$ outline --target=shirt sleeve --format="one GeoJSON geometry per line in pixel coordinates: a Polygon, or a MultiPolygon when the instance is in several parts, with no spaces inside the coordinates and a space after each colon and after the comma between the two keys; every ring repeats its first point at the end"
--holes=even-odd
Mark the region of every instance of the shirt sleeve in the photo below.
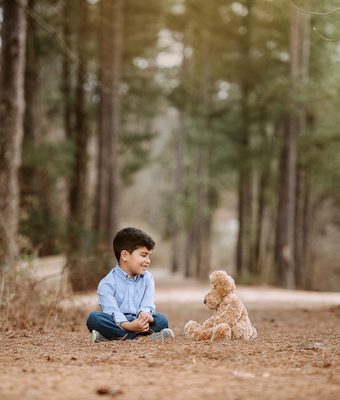
{"type": "Polygon", "coordinates": [[[103,313],[108,314],[112,316],[116,324],[118,325],[123,322],[127,322],[127,318],[125,316],[121,311],[114,296],[115,290],[115,286],[114,282],[109,282],[105,281],[99,283],[97,292],[99,297],[99,304],[101,307],[103,313]]]}
{"type": "Polygon", "coordinates": [[[146,281],[146,286],[145,291],[140,304],[137,314],[141,312],[146,312],[151,314],[152,315],[154,314],[156,310],[154,302],[155,292],[155,284],[152,275],[149,275],[147,283],[146,281]]]}

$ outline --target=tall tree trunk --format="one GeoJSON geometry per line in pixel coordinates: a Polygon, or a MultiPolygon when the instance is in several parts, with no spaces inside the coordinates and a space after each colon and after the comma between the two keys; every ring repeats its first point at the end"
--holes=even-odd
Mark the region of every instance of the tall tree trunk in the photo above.
{"type": "MultiPolygon", "coordinates": [[[[174,193],[175,199],[174,203],[175,207],[174,213],[174,217],[171,222],[171,269],[172,273],[175,273],[184,267],[183,257],[184,255],[181,235],[183,227],[182,221],[183,209],[184,185],[184,165],[185,143],[185,127],[186,119],[185,104],[183,104],[178,111],[179,114],[178,119],[178,125],[174,135],[174,157],[175,161],[174,184],[174,193]]],[[[183,85],[184,84],[186,77],[185,41],[185,33],[184,31],[183,40],[182,64],[181,68],[180,79],[183,85]]]]}
{"type": "Polygon", "coordinates": [[[77,73],[77,80],[75,102],[75,167],[70,194],[70,213],[72,220],[77,228],[81,227],[85,221],[85,207],[87,199],[86,193],[87,185],[87,149],[89,129],[88,125],[88,121],[86,113],[86,96],[85,85],[87,77],[87,59],[88,55],[87,46],[87,40],[88,6],[86,0],[79,0],[79,22],[77,38],[78,44],[78,53],[79,63],[77,73]]]}
{"type": "MultiPolygon", "coordinates": [[[[308,233],[305,229],[308,223],[305,219],[309,213],[309,203],[308,172],[305,167],[298,163],[296,172],[297,178],[296,190],[295,219],[295,275],[296,285],[302,289],[304,286],[305,276],[307,243],[308,233]]],[[[304,82],[308,79],[309,73],[310,34],[310,15],[300,13],[295,16],[297,27],[299,40],[295,47],[296,57],[295,77],[291,77],[298,82],[304,82]]],[[[312,130],[312,124],[307,124],[307,116],[305,110],[300,108],[297,117],[299,126],[299,130],[298,134],[303,132],[307,129],[312,130]]]]}
{"type": "Polygon", "coordinates": [[[264,156],[260,168],[260,175],[258,187],[257,212],[256,224],[255,246],[253,267],[252,274],[258,275],[262,273],[262,255],[264,251],[264,236],[265,214],[267,206],[267,195],[269,183],[271,176],[271,165],[273,154],[271,150],[270,142],[266,130],[266,119],[263,115],[261,123],[261,127],[263,139],[263,152],[264,156]]]}
{"type": "MultiPolygon", "coordinates": [[[[249,97],[250,89],[248,81],[248,76],[243,76],[241,84],[241,97],[242,129],[240,142],[239,159],[238,203],[238,213],[239,227],[237,240],[236,257],[236,268],[238,277],[241,278],[246,276],[251,272],[253,259],[252,255],[253,251],[253,184],[253,180],[251,164],[250,132],[249,105],[249,97]]],[[[247,0],[246,5],[248,12],[244,19],[244,24],[246,27],[246,33],[242,40],[241,47],[243,56],[242,63],[248,64],[250,55],[251,24],[253,0],[247,0]]]]}
{"type": "Polygon", "coordinates": [[[295,288],[295,271],[294,248],[295,197],[296,183],[297,128],[295,118],[291,115],[287,115],[285,121],[283,143],[281,154],[279,191],[278,212],[276,239],[276,261],[278,269],[278,274],[279,284],[287,288],[291,289],[295,288]]]}
{"type": "MultiPolygon", "coordinates": [[[[25,101],[24,124],[24,148],[28,148],[31,151],[41,145],[43,138],[43,108],[41,98],[41,67],[37,29],[37,25],[33,18],[28,17],[27,26],[26,51],[25,74],[25,82],[24,91],[25,101]]],[[[31,202],[32,196],[39,201],[39,209],[44,209],[48,212],[48,203],[49,195],[46,191],[46,187],[42,178],[44,173],[41,168],[39,169],[35,166],[21,166],[19,180],[20,190],[20,199],[21,207],[26,208],[28,206],[27,199],[31,202]]],[[[36,4],[36,0],[28,0],[28,7],[35,12],[36,4]]]]}
{"type": "Polygon", "coordinates": [[[174,203],[175,207],[174,212],[174,216],[171,222],[171,246],[172,250],[171,255],[171,272],[175,273],[182,269],[183,265],[181,265],[183,247],[181,238],[182,226],[181,222],[182,210],[183,192],[184,186],[183,182],[184,168],[184,150],[185,120],[185,114],[183,110],[179,110],[178,127],[175,132],[175,171],[174,194],[175,198],[174,203]]]}
{"type": "Polygon", "coordinates": [[[23,134],[24,98],[25,49],[26,33],[26,11],[27,1],[23,0],[19,2],[11,0],[4,0],[3,5],[3,11],[4,15],[2,37],[3,54],[0,81],[0,197],[0,238],[3,251],[5,267],[10,268],[18,255],[17,236],[19,213],[19,200],[18,171],[21,160],[21,150],[23,134]]]}
{"type": "MultiPolygon", "coordinates": [[[[35,22],[32,18],[29,18],[27,22],[27,40],[26,47],[25,80],[25,103],[24,126],[24,138],[30,142],[36,144],[40,142],[42,135],[41,119],[42,111],[42,107],[40,99],[41,95],[40,88],[41,86],[39,54],[39,49],[37,41],[37,26],[35,22]]],[[[35,10],[36,0],[28,0],[28,5],[31,10],[35,10]]]]}
{"type": "Polygon", "coordinates": [[[242,116],[243,124],[240,154],[239,179],[238,183],[239,187],[238,191],[239,195],[238,206],[238,211],[239,227],[237,241],[237,250],[236,254],[237,258],[237,274],[239,278],[245,277],[250,273],[252,258],[252,243],[253,213],[252,206],[253,200],[252,177],[250,161],[250,147],[249,128],[248,107],[245,103],[248,95],[247,91],[243,91],[243,97],[242,116]]]}
{"type": "Polygon", "coordinates": [[[211,89],[211,77],[210,64],[205,61],[209,59],[209,51],[210,35],[208,31],[203,31],[202,44],[202,63],[201,98],[202,110],[203,110],[200,138],[198,146],[197,173],[197,204],[195,220],[196,228],[196,271],[195,275],[199,278],[206,279],[210,268],[211,252],[211,210],[209,200],[210,159],[211,135],[211,131],[209,123],[210,97],[211,89]]]}
{"type": "MultiPolygon", "coordinates": [[[[67,138],[70,139],[73,137],[72,120],[73,109],[72,92],[72,85],[71,62],[67,54],[63,54],[62,65],[62,77],[61,90],[63,98],[63,117],[65,133],[67,138]]],[[[64,40],[69,49],[71,47],[71,18],[73,9],[69,2],[65,1],[63,5],[63,34],[64,40]]]]}
{"type": "Polygon", "coordinates": [[[184,259],[185,263],[184,268],[184,273],[185,277],[191,277],[195,276],[193,269],[193,256],[196,252],[197,244],[196,236],[196,232],[194,223],[192,223],[188,228],[186,233],[185,244],[185,248],[184,259]]]}
{"type": "Polygon", "coordinates": [[[297,200],[297,145],[298,135],[304,127],[304,115],[295,104],[296,86],[303,80],[306,75],[306,63],[308,59],[306,43],[306,24],[309,19],[309,17],[299,12],[296,8],[291,6],[290,54],[290,65],[291,93],[292,99],[289,110],[286,116],[285,121],[281,158],[280,179],[276,247],[276,261],[278,272],[279,283],[283,286],[289,288],[295,288],[296,284],[296,276],[297,262],[300,263],[300,252],[298,249],[298,258],[296,245],[297,237],[297,227],[303,226],[302,221],[296,219],[297,213],[301,206],[301,202],[297,200]]]}
{"type": "Polygon", "coordinates": [[[119,193],[119,180],[118,143],[120,124],[120,97],[119,90],[121,78],[122,27],[123,9],[123,0],[102,0],[101,11],[102,23],[101,30],[100,80],[102,84],[100,88],[101,98],[99,117],[99,156],[98,179],[98,188],[96,210],[96,221],[95,226],[98,231],[102,233],[105,241],[111,242],[118,225],[119,193]]]}

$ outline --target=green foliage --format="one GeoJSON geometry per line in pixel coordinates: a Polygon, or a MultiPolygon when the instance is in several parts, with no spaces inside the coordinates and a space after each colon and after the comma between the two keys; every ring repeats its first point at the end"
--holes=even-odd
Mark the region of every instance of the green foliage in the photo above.
{"type": "Polygon", "coordinates": [[[150,161],[150,143],[153,138],[155,134],[151,132],[138,133],[134,132],[125,132],[122,138],[121,149],[120,153],[124,161],[121,170],[122,177],[124,185],[129,185],[133,183],[133,175],[147,165],[150,161]]]}
{"type": "Polygon", "coordinates": [[[50,184],[54,184],[58,178],[64,177],[66,178],[71,176],[74,156],[73,155],[74,150],[71,142],[65,139],[54,142],[48,142],[37,145],[32,143],[28,143],[23,147],[22,164],[23,168],[26,168],[36,170],[43,169],[44,174],[48,177],[50,184]]]}
{"type": "Polygon", "coordinates": [[[22,194],[21,199],[20,232],[25,236],[30,238],[34,249],[38,249],[40,255],[60,253],[63,249],[63,244],[65,237],[66,222],[60,211],[62,200],[61,196],[50,195],[57,192],[57,187],[60,182],[60,178],[69,178],[72,173],[73,157],[73,151],[72,146],[69,141],[64,140],[59,142],[43,143],[39,145],[35,145],[31,143],[26,144],[23,149],[23,159],[21,171],[21,188],[22,194]],[[42,196],[41,193],[46,193],[46,196],[42,196]]]}
{"type": "Polygon", "coordinates": [[[28,196],[23,199],[24,204],[21,209],[21,215],[19,228],[22,235],[29,237],[33,247],[33,251],[38,253],[40,255],[56,254],[63,252],[64,248],[63,244],[65,236],[65,225],[66,221],[62,218],[53,213],[46,208],[46,204],[37,196],[28,196]]]}

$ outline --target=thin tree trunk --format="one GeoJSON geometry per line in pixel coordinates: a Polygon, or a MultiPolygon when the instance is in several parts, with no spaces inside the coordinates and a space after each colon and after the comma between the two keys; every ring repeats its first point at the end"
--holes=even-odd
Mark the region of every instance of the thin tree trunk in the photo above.
{"type": "Polygon", "coordinates": [[[175,192],[174,194],[175,198],[174,205],[175,203],[174,217],[171,222],[171,246],[172,250],[171,255],[171,269],[172,273],[175,273],[182,269],[181,261],[182,257],[181,257],[183,248],[180,235],[182,230],[181,223],[183,193],[184,184],[183,183],[184,159],[183,161],[184,153],[184,145],[185,123],[185,112],[180,109],[179,114],[178,128],[176,130],[174,139],[175,143],[175,192]]]}
{"type": "MultiPolygon", "coordinates": [[[[307,173],[306,168],[298,163],[296,173],[297,177],[296,194],[296,201],[295,210],[296,214],[295,223],[295,273],[296,285],[301,288],[304,286],[305,264],[305,252],[307,237],[308,234],[305,230],[306,221],[304,220],[308,211],[304,208],[309,206],[306,202],[308,196],[307,191],[308,171],[307,173]]],[[[299,42],[296,46],[296,75],[292,78],[300,82],[304,82],[308,79],[309,71],[310,36],[310,15],[304,15],[300,14],[296,16],[297,20],[297,26],[299,42]]],[[[297,116],[299,127],[299,134],[304,132],[306,128],[312,128],[306,124],[307,116],[304,110],[300,109],[297,116]]]]}
{"type": "Polygon", "coordinates": [[[243,137],[241,142],[239,174],[239,196],[238,205],[239,226],[237,242],[237,274],[239,278],[245,277],[250,273],[252,258],[252,242],[253,214],[252,207],[253,197],[251,168],[249,159],[250,153],[250,144],[248,128],[248,117],[247,106],[244,104],[242,116],[244,125],[242,131],[243,137]]]}
{"type": "Polygon", "coordinates": [[[87,77],[87,38],[88,6],[86,0],[79,0],[79,15],[78,40],[78,53],[79,63],[77,72],[77,76],[75,118],[75,167],[74,176],[72,182],[70,200],[70,211],[71,217],[77,228],[81,227],[85,221],[85,207],[87,199],[86,195],[87,183],[87,149],[89,129],[86,111],[86,96],[85,85],[87,77]]]}
{"type": "Polygon", "coordinates": [[[270,153],[266,153],[265,160],[261,172],[259,185],[258,202],[257,224],[256,235],[255,248],[253,268],[252,273],[258,275],[262,273],[262,259],[263,245],[264,243],[263,238],[265,219],[265,213],[267,205],[267,192],[271,174],[271,160],[270,153]]]}
{"type": "Polygon", "coordinates": [[[0,81],[0,197],[0,238],[4,256],[4,263],[7,268],[11,267],[18,255],[17,236],[19,216],[19,196],[18,171],[21,161],[21,150],[23,134],[24,100],[24,88],[26,33],[26,9],[27,1],[23,0],[19,2],[11,0],[4,0],[3,5],[3,27],[2,38],[3,54],[0,81]]]}
{"type": "MultiPolygon", "coordinates": [[[[181,235],[183,227],[182,221],[182,217],[184,190],[184,165],[185,143],[185,135],[186,113],[184,109],[185,105],[178,110],[179,115],[178,120],[178,127],[175,131],[174,138],[175,173],[174,174],[174,193],[175,199],[174,203],[175,207],[174,213],[174,217],[171,222],[171,246],[172,250],[171,255],[171,269],[172,273],[175,273],[183,268],[184,266],[182,259],[184,255],[181,235]]],[[[184,31],[183,44],[183,50],[182,54],[183,58],[182,62],[180,78],[182,83],[184,84],[186,78],[185,39],[185,33],[184,31]]]]}
{"type": "Polygon", "coordinates": [[[306,43],[303,42],[306,38],[306,29],[305,25],[308,20],[308,16],[303,15],[292,5],[291,10],[290,53],[290,71],[292,100],[290,109],[286,116],[284,131],[281,161],[278,212],[276,247],[276,261],[278,272],[279,283],[283,286],[289,288],[295,288],[296,284],[296,272],[301,262],[299,249],[297,246],[299,230],[303,224],[299,217],[297,220],[297,210],[301,208],[301,203],[297,197],[297,144],[298,136],[304,126],[304,116],[296,105],[293,97],[295,94],[297,84],[303,81],[306,74],[306,60],[308,59],[306,43]]]}
{"type": "MultiPolygon", "coordinates": [[[[40,80],[40,66],[38,52],[39,51],[37,41],[37,28],[36,24],[32,18],[29,18],[27,22],[27,33],[25,73],[25,102],[24,131],[25,139],[36,144],[39,143],[42,136],[41,131],[41,120],[42,110],[40,98],[40,80]]],[[[29,0],[28,3],[30,9],[35,9],[36,0],[29,0]]]]}
{"type": "Polygon", "coordinates": [[[294,236],[295,204],[296,176],[297,131],[296,122],[292,115],[287,115],[285,121],[282,153],[281,155],[280,178],[277,230],[276,245],[276,257],[278,269],[278,274],[279,284],[287,288],[291,289],[295,288],[295,272],[294,249],[294,236]]]}
{"type": "Polygon", "coordinates": [[[196,246],[196,270],[195,274],[197,278],[206,279],[210,266],[211,244],[210,240],[211,236],[211,213],[209,201],[209,186],[210,162],[211,132],[208,119],[210,106],[211,78],[210,64],[204,61],[209,59],[209,50],[210,36],[208,32],[204,30],[202,40],[202,65],[201,98],[203,113],[202,120],[202,124],[198,149],[197,172],[197,205],[195,221],[196,225],[196,238],[197,242],[196,246]]]}
{"type": "MultiPolygon", "coordinates": [[[[242,96],[241,100],[242,128],[240,143],[239,158],[238,206],[238,213],[239,227],[237,240],[236,257],[236,270],[239,278],[246,277],[251,272],[253,259],[252,255],[253,249],[253,184],[253,180],[250,157],[251,153],[250,136],[249,128],[250,124],[249,113],[249,94],[250,90],[248,81],[246,76],[241,83],[241,88],[242,96]]],[[[251,25],[253,0],[247,0],[246,5],[249,13],[245,16],[244,22],[247,31],[242,40],[242,44],[243,63],[247,63],[250,56],[251,25]]]]}
{"type": "Polygon", "coordinates": [[[196,246],[195,227],[192,223],[187,231],[185,242],[185,251],[184,258],[185,262],[184,269],[184,273],[185,277],[190,277],[194,276],[193,267],[193,255],[196,251],[196,246]]]}
{"type": "MultiPolygon", "coordinates": [[[[27,26],[26,51],[25,74],[25,87],[24,91],[25,101],[23,146],[28,146],[29,149],[35,149],[42,143],[43,133],[43,109],[41,99],[41,65],[39,55],[39,47],[36,22],[30,17],[28,17],[27,26]]],[[[42,177],[43,172],[36,167],[28,166],[22,166],[19,173],[20,199],[21,207],[27,207],[27,199],[35,198],[39,200],[39,207],[48,209],[47,205],[49,196],[44,185],[42,177]]],[[[36,4],[36,0],[29,0],[28,5],[31,10],[35,10],[36,4]]]]}
{"type": "Polygon", "coordinates": [[[98,179],[98,188],[96,210],[96,221],[95,226],[98,231],[102,233],[106,242],[111,242],[118,225],[119,205],[119,181],[118,144],[120,125],[120,98],[119,91],[121,76],[122,29],[123,8],[123,4],[122,0],[102,0],[101,11],[101,15],[103,22],[101,26],[101,44],[100,77],[102,85],[100,89],[101,95],[101,99],[99,117],[99,156],[98,179]]]}
{"type": "MultiPolygon", "coordinates": [[[[61,89],[63,97],[63,113],[64,127],[67,139],[72,139],[73,135],[72,122],[73,106],[72,98],[71,67],[71,62],[67,54],[64,54],[62,61],[62,82],[61,89]]],[[[71,21],[72,7],[69,2],[65,1],[63,7],[63,34],[64,40],[68,47],[71,48],[71,21]]]]}

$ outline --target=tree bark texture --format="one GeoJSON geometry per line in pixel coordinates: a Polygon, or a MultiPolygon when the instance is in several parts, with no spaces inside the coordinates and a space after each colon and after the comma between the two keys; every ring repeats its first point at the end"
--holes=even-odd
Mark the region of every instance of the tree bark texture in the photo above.
{"type": "Polygon", "coordinates": [[[299,269],[301,261],[300,246],[297,247],[297,243],[302,239],[298,233],[302,234],[303,224],[300,213],[303,212],[302,208],[302,200],[298,199],[298,195],[303,197],[302,191],[297,191],[297,147],[298,135],[304,128],[305,115],[296,104],[295,98],[297,85],[302,82],[308,74],[309,33],[309,17],[301,13],[292,6],[291,11],[290,50],[291,104],[286,116],[285,120],[281,158],[280,179],[276,246],[276,262],[278,270],[278,278],[281,285],[287,288],[295,288],[296,284],[297,268],[299,269]]]}
{"type": "MultiPolygon", "coordinates": [[[[296,174],[297,180],[296,184],[295,221],[295,279],[297,287],[304,288],[305,284],[306,265],[309,237],[309,233],[307,228],[309,215],[310,205],[309,206],[310,193],[308,172],[305,167],[297,163],[297,169],[296,174]]],[[[292,71],[292,77],[293,83],[304,82],[308,79],[309,73],[310,34],[310,15],[298,14],[294,13],[298,32],[299,40],[295,47],[295,51],[296,65],[292,69],[296,70],[294,76],[292,71]]],[[[297,107],[298,112],[296,118],[298,119],[299,129],[298,135],[307,129],[310,135],[313,128],[311,124],[307,124],[307,115],[304,109],[297,107]]]]}
{"type": "Polygon", "coordinates": [[[260,165],[257,202],[257,208],[256,229],[255,242],[254,261],[252,264],[252,274],[259,276],[263,271],[264,258],[266,245],[265,234],[266,211],[268,207],[268,192],[271,178],[272,168],[271,168],[273,156],[271,141],[266,131],[266,118],[264,115],[261,121],[261,126],[263,145],[263,158],[260,165]]]}
{"type": "Polygon", "coordinates": [[[211,209],[209,199],[210,171],[211,132],[208,120],[209,116],[211,92],[211,75],[210,66],[208,62],[210,54],[209,45],[211,37],[208,31],[203,31],[202,36],[202,71],[201,90],[202,118],[202,123],[200,129],[200,139],[198,144],[197,165],[197,203],[195,219],[196,232],[195,275],[197,278],[206,279],[210,269],[211,251],[211,209]]]}
{"type": "Polygon", "coordinates": [[[178,127],[176,130],[174,137],[175,142],[174,147],[175,162],[174,185],[174,195],[175,199],[174,204],[175,207],[174,212],[174,216],[171,222],[171,246],[172,250],[171,259],[171,271],[175,273],[182,269],[183,265],[182,258],[182,254],[183,250],[182,241],[180,236],[183,228],[181,220],[182,220],[182,209],[184,185],[184,154],[185,142],[184,138],[185,132],[185,112],[179,109],[178,127]]]}
{"type": "MultiPolygon", "coordinates": [[[[40,86],[41,88],[41,71],[39,59],[39,45],[37,42],[37,26],[35,22],[32,18],[28,18],[27,25],[26,52],[25,75],[25,104],[24,127],[24,137],[29,141],[38,144],[41,140],[42,136],[42,126],[41,122],[42,114],[41,93],[40,86]]],[[[36,0],[28,0],[28,5],[33,11],[35,8],[36,0]]]]}
{"type": "MultiPolygon", "coordinates": [[[[73,112],[72,89],[72,77],[71,64],[72,62],[69,58],[68,54],[63,54],[62,65],[62,75],[61,90],[63,98],[63,117],[65,133],[67,138],[71,139],[73,136],[72,118],[73,112]]],[[[71,25],[72,11],[72,7],[69,2],[65,1],[63,7],[63,37],[66,44],[70,49],[71,45],[71,36],[72,32],[71,25]]]]}
{"type": "Polygon", "coordinates": [[[9,268],[13,265],[18,254],[17,237],[19,214],[19,200],[18,171],[21,161],[21,150],[23,134],[24,100],[25,49],[27,19],[25,8],[27,4],[26,0],[17,1],[5,0],[3,4],[4,22],[3,21],[2,42],[3,49],[0,82],[0,199],[0,235],[5,267],[9,268]]]}
{"type": "MultiPolygon", "coordinates": [[[[171,246],[172,250],[171,259],[171,271],[175,273],[184,268],[184,248],[182,241],[181,234],[183,230],[183,209],[184,187],[184,183],[185,169],[184,165],[185,145],[185,132],[186,118],[185,103],[179,110],[178,108],[178,127],[174,134],[174,157],[175,161],[174,182],[174,193],[175,199],[174,204],[175,208],[174,213],[174,217],[171,222],[171,246]]],[[[184,86],[187,74],[187,69],[185,56],[186,42],[186,33],[184,30],[183,39],[182,67],[181,65],[180,80],[184,86]]]]}
{"type": "Polygon", "coordinates": [[[102,20],[100,46],[101,44],[100,65],[100,79],[101,83],[100,90],[101,98],[99,116],[99,155],[98,178],[98,186],[96,210],[96,229],[103,234],[105,241],[111,242],[114,234],[118,227],[119,205],[119,181],[118,144],[120,125],[120,96],[119,91],[121,79],[122,36],[123,0],[102,0],[101,16],[102,20]]]}
{"type": "Polygon", "coordinates": [[[88,6],[86,0],[79,0],[79,23],[77,36],[78,48],[78,55],[79,63],[77,71],[77,77],[75,101],[75,127],[74,131],[75,159],[75,165],[70,194],[70,218],[78,229],[84,224],[87,198],[87,162],[88,158],[87,153],[88,138],[89,132],[88,120],[86,112],[86,96],[85,85],[87,78],[87,59],[88,55],[87,48],[87,34],[88,12],[88,6]]]}
{"type": "MultiPolygon", "coordinates": [[[[248,76],[243,76],[240,84],[241,88],[241,106],[242,124],[239,143],[239,168],[238,191],[238,213],[239,227],[237,239],[236,256],[236,270],[239,278],[246,277],[252,271],[253,255],[253,232],[254,228],[253,213],[253,178],[251,162],[250,124],[249,111],[249,101],[250,85],[248,76]]],[[[246,33],[242,39],[241,44],[241,49],[243,57],[242,62],[248,64],[250,59],[251,39],[251,25],[253,0],[247,0],[246,4],[248,12],[244,19],[244,24],[246,28],[246,33]]]]}
{"type": "MultiPolygon", "coordinates": [[[[28,16],[27,24],[26,45],[25,78],[25,83],[24,94],[25,98],[24,129],[23,146],[30,149],[37,148],[42,144],[44,135],[43,118],[44,113],[41,92],[41,62],[39,48],[39,43],[37,25],[33,18],[28,16]]],[[[49,210],[48,206],[51,193],[47,190],[45,172],[43,168],[38,169],[38,166],[21,166],[19,177],[20,193],[20,204],[21,208],[26,208],[28,198],[30,202],[33,197],[39,200],[39,209],[45,208],[47,213],[49,210]]],[[[36,0],[28,0],[28,7],[35,12],[36,4],[36,0]]]]}

